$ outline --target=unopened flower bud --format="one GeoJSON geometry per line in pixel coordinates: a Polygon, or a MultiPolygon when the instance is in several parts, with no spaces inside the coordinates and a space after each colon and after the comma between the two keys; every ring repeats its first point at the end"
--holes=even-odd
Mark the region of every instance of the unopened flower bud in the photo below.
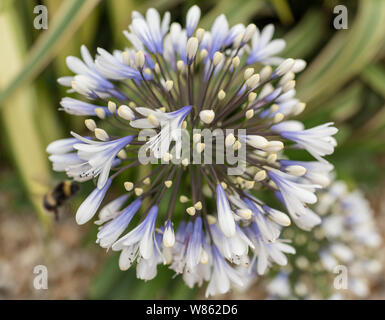
{"type": "Polygon", "coordinates": [[[235,143],[236,139],[233,133],[231,133],[227,135],[225,139],[225,146],[228,147],[232,146],[235,143]]]}
{"type": "Polygon", "coordinates": [[[295,76],[294,72],[290,72],[286,73],[281,79],[280,78],[279,85],[283,86],[284,85],[289,81],[294,79],[295,77],[295,76]]]}
{"type": "Polygon", "coordinates": [[[135,57],[135,65],[138,67],[136,68],[142,69],[145,63],[145,57],[143,51],[140,50],[136,52],[135,57]]]}
{"type": "Polygon", "coordinates": [[[182,163],[182,165],[186,167],[187,165],[188,167],[189,162],[187,158],[184,158],[181,163],[182,163]]]}
{"type": "Polygon", "coordinates": [[[202,28],[198,28],[196,31],[196,37],[200,43],[201,39],[202,40],[205,33],[205,30],[202,28]]]}
{"type": "Polygon", "coordinates": [[[267,80],[270,76],[272,72],[272,67],[268,65],[264,67],[263,67],[259,74],[260,74],[260,78],[261,82],[263,82],[267,80]]]}
{"type": "Polygon", "coordinates": [[[93,132],[97,127],[95,121],[92,119],[86,119],[85,121],[85,125],[87,129],[93,132]]]}
{"type": "Polygon", "coordinates": [[[197,143],[196,147],[196,151],[199,153],[202,153],[205,147],[205,144],[203,143],[199,143],[201,142],[197,143]]]}
{"type": "Polygon", "coordinates": [[[306,106],[306,103],[301,102],[299,103],[294,107],[293,112],[294,115],[298,115],[303,112],[306,106]]]}
{"type": "Polygon", "coordinates": [[[252,89],[256,87],[258,85],[259,79],[260,79],[259,74],[255,74],[251,76],[246,82],[247,87],[252,88],[252,89]]]}
{"type": "Polygon", "coordinates": [[[127,154],[125,150],[123,149],[119,151],[117,155],[117,157],[121,159],[125,159],[127,158],[127,154]]]}
{"type": "Polygon", "coordinates": [[[289,58],[285,60],[276,68],[275,73],[280,76],[285,74],[291,70],[294,65],[295,61],[294,59],[290,58],[289,58]]]}
{"type": "Polygon", "coordinates": [[[263,136],[257,135],[248,135],[246,140],[247,144],[257,149],[262,149],[266,148],[269,144],[269,141],[265,138],[263,136]]]}
{"type": "Polygon", "coordinates": [[[264,170],[260,170],[262,171],[259,171],[255,174],[254,179],[255,181],[259,182],[264,180],[267,176],[266,171],[264,170]]]}
{"type": "Polygon", "coordinates": [[[108,141],[109,140],[109,136],[106,131],[100,128],[97,128],[94,130],[95,136],[98,140],[104,141],[108,141]]]}
{"type": "Polygon", "coordinates": [[[238,209],[236,212],[241,218],[249,220],[252,216],[252,211],[250,209],[246,209],[242,208],[243,209],[238,209]]]}
{"type": "Polygon", "coordinates": [[[154,69],[156,74],[160,74],[161,70],[160,71],[160,67],[158,63],[155,63],[154,69]]]}
{"type": "Polygon", "coordinates": [[[166,227],[163,234],[163,238],[162,240],[164,247],[169,248],[174,246],[175,242],[175,235],[172,226],[172,224],[169,220],[166,225],[166,227]]]}
{"type": "Polygon", "coordinates": [[[296,165],[292,165],[285,168],[286,172],[288,172],[290,174],[297,176],[303,176],[306,172],[306,168],[302,167],[304,166],[296,165]]]}
{"type": "Polygon", "coordinates": [[[201,134],[197,133],[193,134],[193,142],[196,143],[200,142],[201,140],[201,134]]]}
{"type": "Polygon", "coordinates": [[[266,160],[268,163],[274,163],[277,159],[277,155],[276,153],[273,153],[269,154],[269,155],[266,160]]]}
{"type": "Polygon", "coordinates": [[[130,192],[129,191],[133,190],[134,184],[131,182],[124,182],[124,187],[126,190],[126,191],[130,192]]]}
{"type": "Polygon", "coordinates": [[[132,65],[131,64],[131,58],[129,52],[125,51],[123,51],[122,54],[122,59],[124,64],[128,66],[132,65]]]}
{"type": "Polygon", "coordinates": [[[116,108],[116,103],[115,103],[111,101],[109,101],[108,104],[108,110],[112,113],[110,114],[114,114],[116,110],[117,106],[116,108]]]}
{"type": "Polygon", "coordinates": [[[200,59],[202,60],[206,58],[208,54],[208,51],[206,49],[202,49],[200,52],[200,59]]]}
{"type": "Polygon", "coordinates": [[[234,142],[233,146],[233,150],[235,150],[235,151],[240,149],[242,145],[240,141],[238,140],[234,142]]]}
{"type": "Polygon", "coordinates": [[[168,162],[172,160],[173,157],[171,156],[173,155],[167,152],[163,155],[163,160],[164,162],[168,162]]]}
{"type": "Polygon", "coordinates": [[[283,93],[287,92],[293,89],[294,89],[296,82],[295,80],[291,80],[287,82],[283,85],[282,90],[283,93]]]}
{"type": "Polygon", "coordinates": [[[239,66],[240,62],[240,58],[237,56],[232,59],[232,64],[233,68],[237,68],[239,66]]]}
{"type": "Polygon", "coordinates": [[[243,36],[243,42],[248,42],[252,37],[256,31],[257,29],[255,24],[249,24],[246,28],[246,29],[243,36]]]}
{"type": "Polygon", "coordinates": [[[102,108],[95,108],[95,112],[97,116],[101,119],[105,119],[106,117],[106,113],[104,109],[102,108]]]}
{"type": "Polygon", "coordinates": [[[167,80],[165,84],[166,90],[167,92],[171,91],[173,87],[173,83],[174,84],[172,80],[168,80],[168,82],[167,80]]]}
{"type": "Polygon", "coordinates": [[[166,180],[164,183],[167,188],[170,188],[172,185],[172,181],[170,180],[166,180]]]}
{"type": "Polygon", "coordinates": [[[244,80],[248,80],[254,73],[254,68],[247,68],[244,72],[244,80]]]}
{"type": "Polygon", "coordinates": [[[252,118],[254,115],[254,110],[252,109],[248,109],[250,110],[246,111],[245,116],[247,120],[248,118],[248,120],[252,118]]]}
{"type": "Polygon", "coordinates": [[[185,65],[183,61],[182,60],[178,60],[177,63],[177,68],[179,72],[183,72],[185,68],[185,65]]]}
{"type": "Polygon", "coordinates": [[[195,58],[197,52],[198,46],[199,43],[197,38],[195,37],[191,37],[187,42],[186,50],[187,56],[188,61],[191,63],[195,58]]]}
{"type": "Polygon", "coordinates": [[[186,209],[186,211],[190,216],[194,216],[196,212],[196,209],[194,207],[190,207],[186,209]]]}
{"type": "Polygon", "coordinates": [[[266,147],[262,148],[265,151],[271,153],[275,153],[280,151],[284,148],[284,144],[280,141],[275,141],[275,140],[273,141],[269,141],[268,145],[266,147]]]}
{"type": "Polygon", "coordinates": [[[199,201],[194,204],[194,208],[197,210],[201,210],[202,208],[202,203],[203,202],[199,201]]]}
{"type": "Polygon", "coordinates": [[[257,96],[258,95],[254,92],[250,92],[248,96],[248,100],[250,103],[254,101],[255,101],[255,100],[257,96]]]}
{"type": "Polygon", "coordinates": [[[221,63],[221,62],[223,58],[223,54],[221,52],[217,51],[217,53],[216,51],[213,57],[213,65],[216,66],[220,63],[221,63]]]}
{"type": "Polygon", "coordinates": [[[284,118],[284,115],[281,113],[279,112],[274,115],[273,123],[277,123],[281,122],[284,118]]]}
{"type": "Polygon", "coordinates": [[[215,117],[215,112],[212,110],[204,110],[199,113],[199,114],[201,121],[206,124],[210,124],[214,119],[215,117]]]}
{"type": "Polygon", "coordinates": [[[119,116],[120,117],[126,120],[127,120],[131,121],[135,119],[135,117],[134,113],[129,107],[125,105],[121,105],[118,109],[117,113],[119,116]]]}
{"type": "Polygon", "coordinates": [[[187,197],[183,195],[181,195],[179,199],[179,200],[181,203],[185,203],[189,201],[188,197],[187,197]]]}
{"type": "Polygon", "coordinates": [[[219,91],[217,97],[218,95],[218,100],[220,101],[224,99],[225,99],[226,95],[225,91],[221,90],[219,91]]]}
{"type": "Polygon", "coordinates": [[[143,189],[141,188],[135,188],[134,191],[137,197],[138,196],[139,196],[143,194],[143,189]]]}

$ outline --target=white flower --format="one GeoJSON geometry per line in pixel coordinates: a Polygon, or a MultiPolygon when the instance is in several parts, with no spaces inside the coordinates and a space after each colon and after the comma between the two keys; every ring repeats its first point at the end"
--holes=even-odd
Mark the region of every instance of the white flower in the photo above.
{"type": "Polygon", "coordinates": [[[73,146],[76,143],[80,141],[76,138],[65,138],[67,139],[62,139],[54,141],[49,144],[46,149],[47,153],[52,154],[65,154],[67,153],[75,150],[73,146]]]}
{"type": "MultiPolygon", "coordinates": [[[[109,53],[105,50],[101,48],[98,48],[98,55],[96,58],[95,65],[98,71],[105,77],[109,79],[118,80],[132,79],[139,80],[143,79],[138,70],[137,70],[132,67],[128,66],[121,60],[122,56],[121,55],[119,60],[119,58],[109,53]]],[[[145,79],[151,79],[146,74],[145,79]]]]}
{"type": "Polygon", "coordinates": [[[98,182],[97,184],[98,188],[103,188],[108,178],[109,172],[118,153],[131,142],[133,138],[132,136],[128,136],[115,140],[104,142],[96,141],[84,138],[74,133],[72,133],[75,137],[83,143],[77,143],[73,146],[77,151],[78,157],[84,161],[83,163],[69,166],[67,169],[67,174],[72,177],[77,177],[81,178],[90,177],[95,177],[99,176],[98,182]]]}
{"type": "Polygon", "coordinates": [[[299,216],[293,216],[292,218],[294,222],[295,222],[297,226],[304,230],[309,231],[322,222],[321,218],[314,212],[310,209],[305,207],[303,213],[299,216]]]}
{"type": "Polygon", "coordinates": [[[137,37],[145,46],[151,53],[163,53],[163,38],[167,31],[168,31],[170,19],[170,13],[166,12],[164,16],[162,22],[159,14],[154,8],[147,9],[146,18],[143,17],[139,12],[135,11],[131,14],[133,19],[131,24],[129,27],[132,33],[136,35],[137,37]]]}
{"type": "Polygon", "coordinates": [[[223,259],[216,246],[214,245],[212,246],[213,268],[212,276],[207,288],[206,293],[206,297],[225,293],[229,290],[232,283],[236,284],[242,287],[245,283],[238,272],[233,268],[223,259]]]}
{"type": "Polygon", "coordinates": [[[124,194],[110,202],[101,209],[98,215],[99,219],[99,220],[95,221],[95,224],[100,225],[110,220],[115,218],[121,212],[119,211],[122,207],[123,205],[127,200],[129,195],[125,194],[124,194]]]}
{"type": "Polygon", "coordinates": [[[88,103],[75,99],[68,97],[66,97],[62,99],[60,103],[64,111],[68,113],[69,114],[83,116],[96,116],[96,114],[95,109],[99,108],[103,109],[106,114],[110,116],[110,113],[107,108],[108,107],[96,105],[88,103]]]}
{"type": "Polygon", "coordinates": [[[191,106],[186,106],[176,111],[168,113],[164,113],[141,107],[136,109],[137,112],[146,117],[131,121],[130,125],[135,128],[155,128],[159,126],[161,127],[161,131],[156,135],[150,138],[146,145],[153,153],[156,158],[163,158],[164,154],[170,152],[169,148],[172,141],[174,141],[179,148],[176,152],[179,159],[180,155],[180,150],[181,146],[180,142],[181,138],[181,133],[180,131],[183,121],[191,111],[191,106]]]}
{"type": "Polygon", "coordinates": [[[228,200],[224,190],[222,186],[219,183],[216,188],[217,203],[218,217],[219,226],[222,231],[227,237],[231,237],[235,235],[236,229],[232,211],[228,200]]]}
{"type": "Polygon", "coordinates": [[[272,243],[265,242],[259,234],[259,231],[255,224],[248,228],[247,227],[247,232],[250,238],[253,242],[255,246],[255,252],[253,260],[251,264],[250,263],[250,268],[253,268],[255,259],[257,258],[256,270],[259,275],[263,275],[266,271],[272,262],[274,262],[281,266],[287,265],[287,258],[284,253],[295,254],[295,249],[291,246],[285,243],[281,240],[278,240],[272,243]]]}
{"type": "Polygon", "coordinates": [[[138,253],[145,259],[149,259],[153,257],[154,253],[154,237],[155,223],[157,216],[159,207],[155,206],[151,208],[143,222],[127,234],[121,238],[112,245],[112,249],[115,251],[123,250],[120,257],[120,266],[122,270],[128,269],[136,258],[138,253]]]}
{"type": "MultiPolygon", "coordinates": [[[[296,163],[286,151],[288,145],[309,150],[317,159],[332,152],[336,141],[330,136],[337,131],[329,124],[306,130],[301,122],[284,119],[303,112],[305,104],[296,98],[295,77],[307,64],[302,60],[277,56],[284,46],[284,40],[272,40],[274,28],[271,24],[260,32],[254,24],[230,26],[224,15],[219,15],[209,29],[198,28],[201,12],[196,5],[187,11],[185,27],[175,22],[170,25],[170,13],[162,16],[152,7],[143,15],[134,10],[129,30],[123,33],[132,46],[121,50],[107,51],[98,47],[95,60],[85,47],[81,48],[82,60],[71,56],[66,61],[74,75],[58,79],[60,83],[88,98],[101,101],[90,103],[67,97],[60,102],[66,113],[87,117],[84,125],[89,131],[89,138],[74,134],[74,139],[56,141],[46,148],[54,170],[63,171],[76,181],[95,180],[97,187],[78,210],[77,221],[83,224],[95,215],[112,181],[124,183],[125,195],[117,198],[101,209],[97,223],[102,224],[97,235],[98,243],[103,247],[121,251],[119,264],[124,271],[137,261],[137,278],[149,280],[156,276],[158,263],[168,264],[190,287],[210,281],[206,294],[226,293],[232,285],[250,284],[256,272],[246,273],[252,253],[258,261],[258,272],[262,274],[271,263],[286,264],[285,252],[293,253],[292,248],[279,239],[281,229],[291,222],[285,210],[300,227],[308,229],[319,223],[319,217],[306,206],[316,202],[315,189],[327,184],[331,167],[324,162],[296,163]],[[121,238],[142,201],[153,205],[142,213],[144,219],[121,238]],[[286,208],[281,211],[269,206],[270,197],[262,192],[274,194],[286,208]],[[131,169],[138,174],[138,181],[126,173],[131,169]],[[124,208],[127,197],[135,197],[132,203],[124,208]],[[216,209],[208,203],[216,199],[216,209]],[[159,222],[157,226],[158,207],[166,209],[159,211],[159,222]],[[201,135],[196,129],[204,129],[201,135]],[[140,170],[146,164],[146,170],[140,170]]],[[[357,236],[373,244],[376,239],[368,236],[368,228],[354,228],[357,236]]]]}
{"type": "Polygon", "coordinates": [[[81,225],[89,221],[94,216],[103,200],[105,195],[109,188],[111,184],[111,179],[108,179],[104,185],[102,189],[95,188],[93,192],[86,198],[78,209],[76,215],[76,222],[81,225]]]}
{"type": "Polygon", "coordinates": [[[274,129],[279,132],[281,136],[292,141],[296,142],[298,146],[305,149],[319,161],[326,161],[321,157],[332,154],[336,145],[336,141],[331,136],[337,133],[338,129],[330,125],[334,124],[330,122],[310,129],[298,131],[281,131],[279,125],[276,125],[274,129]]]}
{"type": "Polygon", "coordinates": [[[100,74],[95,65],[94,61],[86,47],[82,44],[81,53],[84,62],[79,59],[79,58],[71,56],[67,57],[66,62],[70,70],[76,74],[74,77],[66,77],[58,79],[59,83],[66,86],[72,86],[73,89],[81,94],[85,95],[92,99],[100,98],[107,98],[111,96],[124,99],[125,97],[117,91],[112,83],[107,80],[100,74]]]}
{"type": "Polygon", "coordinates": [[[313,204],[317,201],[317,197],[314,193],[316,189],[321,187],[313,184],[303,183],[297,182],[298,178],[278,170],[272,169],[268,171],[268,175],[278,188],[282,197],[282,199],[288,210],[288,211],[292,218],[298,218],[302,215],[307,215],[305,204],[313,204]]]}
{"type": "Polygon", "coordinates": [[[186,17],[186,25],[187,37],[191,37],[193,33],[195,30],[200,18],[201,12],[200,8],[196,5],[193,5],[188,11],[186,17]]]}
{"type": "Polygon", "coordinates": [[[138,198],[123,210],[119,212],[117,216],[113,217],[112,220],[100,227],[97,236],[97,243],[99,243],[101,247],[105,248],[109,248],[118,238],[124,231],[127,227],[133,217],[140,207],[142,202],[140,198],[138,198]]]}
{"type": "Polygon", "coordinates": [[[234,264],[248,264],[248,248],[254,249],[254,246],[247,236],[244,233],[241,228],[237,227],[237,231],[235,235],[230,238],[223,235],[223,233],[219,230],[215,224],[214,224],[209,227],[212,231],[213,240],[218,249],[224,257],[234,264]]]}
{"type": "Polygon", "coordinates": [[[302,167],[306,169],[306,173],[302,176],[306,178],[311,182],[315,184],[319,185],[323,187],[327,187],[331,181],[330,173],[334,167],[330,163],[326,162],[309,161],[307,162],[303,161],[281,160],[280,163],[283,169],[284,168],[297,165],[302,167]]]}
{"type": "Polygon", "coordinates": [[[252,38],[252,42],[251,49],[249,56],[247,59],[247,64],[252,64],[256,62],[261,62],[267,64],[278,65],[283,59],[273,56],[280,52],[284,49],[286,44],[284,40],[280,39],[275,40],[271,41],[274,33],[274,27],[272,24],[268,24],[261,32],[257,29],[252,38]]]}

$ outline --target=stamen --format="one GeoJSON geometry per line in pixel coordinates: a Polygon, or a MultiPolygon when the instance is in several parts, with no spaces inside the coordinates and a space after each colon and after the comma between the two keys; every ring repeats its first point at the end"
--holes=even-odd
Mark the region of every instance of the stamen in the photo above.
{"type": "Polygon", "coordinates": [[[116,111],[116,107],[117,109],[116,103],[115,103],[111,101],[109,101],[108,104],[108,110],[112,113],[110,114],[114,114],[116,111]]]}
{"type": "Polygon", "coordinates": [[[135,57],[135,65],[136,65],[138,69],[142,69],[145,63],[145,58],[144,53],[140,50],[136,52],[135,57]]]}

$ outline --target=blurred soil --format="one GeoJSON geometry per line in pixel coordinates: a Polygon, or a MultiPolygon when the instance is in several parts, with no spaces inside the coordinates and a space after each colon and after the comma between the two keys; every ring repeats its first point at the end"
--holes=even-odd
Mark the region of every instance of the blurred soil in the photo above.
{"type": "Polygon", "coordinates": [[[96,246],[85,247],[83,237],[86,233],[84,229],[77,226],[73,218],[69,213],[61,216],[59,222],[54,223],[51,236],[49,240],[45,238],[36,215],[28,208],[11,212],[10,204],[16,200],[1,189],[0,194],[0,299],[81,299],[86,298],[90,280],[102,263],[103,250],[96,246]],[[42,273],[34,274],[34,268],[39,265],[47,266],[48,273],[48,289],[36,290],[33,285],[35,277],[42,273]]]}

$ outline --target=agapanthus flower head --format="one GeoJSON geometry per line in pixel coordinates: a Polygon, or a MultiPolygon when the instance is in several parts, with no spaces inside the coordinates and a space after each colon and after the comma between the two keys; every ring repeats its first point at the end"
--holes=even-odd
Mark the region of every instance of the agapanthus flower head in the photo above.
{"type": "MultiPolygon", "coordinates": [[[[379,247],[381,243],[381,238],[374,220],[374,213],[364,195],[359,190],[349,191],[347,185],[342,181],[335,181],[326,192],[321,192],[319,201],[313,210],[322,216],[322,223],[314,229],[312,233],[296,232],[294,246],[301,252],[301,256],[292,257],[285,270],[280,270],[267,285],[267,290],[271,298],[307,298],[323,299],[362,298],[367,297],[371,281],[380,273],[383,257],[379,247]],[[335,287],[336,273],[341,276],[341,287],[335,287]]],[[[284,233],[287,237],[294,230],[286,229],[284,233]]]]}
{"type": "Polygon", "coordinates": [[[97,242],[103,247],[121,251],[120,267],[125,270],[137,261],[137,277],[148,280],[154,277],[158,263],[166,263],[191,286],[209,281],[208,294],[225,293],[232,283],[243,285],[240,267],[263,274],[270,264],[286,265],[285,253],[294,253],[293,249],[280,238],[281,229],[290,224],[290,217],[303,228],[309,229],[320,222],[307,210],[307,205],[316,202],[315,190],[324,187],[327,181],[321,177],[333,168],[322,157],[333,152],[335,141],[332,137],[337,131],[330,123],[306,130],[301,122],[290,120],[304,110],[306,104],[295,98],[295,74],[307,65],[303,60],[278,57],[285,45],[284,39],[273,40],[274,27],[270,24],[260,32],[254,24],[230,26],[225,16],[220,14],[209,31],[198,27],[201,11],[196,5],[187,12],[185,27],[175,22],[170,24],[170,13],[165,13],[163,17],[154,9],[149,9],[145,16],[133,11],[131,24],[124,34],[132,47],[111,53],[98,47],[95,59],[83,45],[81,49],[82,59],[71,57],[67,59],[68,66],[75,75],[58,79],[59,83],[88,100],[66,97],[61,101],[62,110],[73,115],[86,116],[85,125],[89,132],[84,137],[74,132],[70,138],[54,142],[47,147],[54,170],[64,172],[77,181],[95,180],[96,188],[83,203],[76,214],[77,223],[82,224],[92,219],[100,207],[104,197],[116,177],[125,175],[128,170],[148,165],[148,173],[137,181],[124,182],[125,197],[119,197],[102,208],[97,222],[100,226],[97,242]],[[315,157],[315,161],[301,162],[285,158],[285,148],[303,148],[315,157]],[[276,203],[264,203],[255,192],[268,191],[277,198],[276,203]],[[141,216],[141,222],[135,227],[131,221],[136,214],[141,216]],[[183,213],[174,209],[179,200],[184,207],[183,213]],[[168,202],[166,210],[159,210],[163,201],[168,202]]]}

